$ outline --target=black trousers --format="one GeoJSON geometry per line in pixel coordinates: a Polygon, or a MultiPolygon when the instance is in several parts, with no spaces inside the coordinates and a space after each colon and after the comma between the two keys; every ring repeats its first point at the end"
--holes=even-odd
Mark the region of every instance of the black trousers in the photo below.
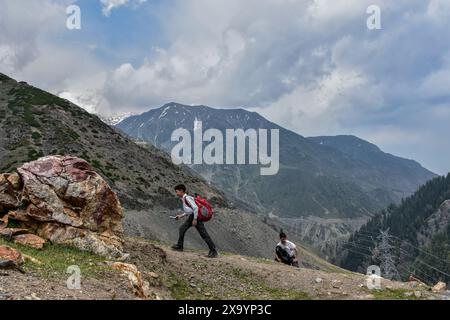
{"type": "MultiPolygon", "coordinates": [[[[216,249],[215,245],[208,233],[203,222],[199,221],[197,221],[197,223],[196,228],[202,238],[207,244],[209,248],[210,252],[211,251],[217,250],[216,249]]],[[[178,246],[182,248],[184,247],[184,238],[187,231],[192,227],[193,219],[193,215],[190,215],[190,216],[180,228],[179,231],[179,235],[178,246]]]]}
{"type": "Polygon", "coordinates": [[[294,262],[294,257],[291,257],[285,250],[278,246],[276,248],[276,253],[277,257],[281,260],[282,263],[292,266],[297,267],[299,267],[299,263],[298,262],[294,262]]]}

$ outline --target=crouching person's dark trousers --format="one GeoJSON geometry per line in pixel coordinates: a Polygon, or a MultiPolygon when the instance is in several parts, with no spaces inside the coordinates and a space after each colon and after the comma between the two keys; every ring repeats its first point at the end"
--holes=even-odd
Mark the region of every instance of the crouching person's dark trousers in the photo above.
{"type": "MultiPolygon", "coordinates": [[[[207,244],[209,248],[210,251],[214,251],[216,248],[214,243],[208,233],[203,222],[201,221],[197,221],[197,223],[196,228],[202,238],[207,244]]],[[[184,241],[185,233],[192,227],[193,219],[193,215],[190,215],[190,216],[184,224],[180,227],[179,231],[179,235],[178,246],[182,248],[184,247],[184,241]]]]}
{"type": "Polygon", "coordinates": [[[294,257],[291,257],[285,250],[278,246],[276,248],[276,254],[279,260],[283,263],[291,266],[298,267],[299,267],[299,265],[298,261],[294,261],[294,257]]]}

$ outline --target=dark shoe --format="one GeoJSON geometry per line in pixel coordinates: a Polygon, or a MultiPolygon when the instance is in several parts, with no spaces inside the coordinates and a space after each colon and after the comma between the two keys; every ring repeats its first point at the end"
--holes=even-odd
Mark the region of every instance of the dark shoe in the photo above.
{"type": "Polygon", "coordinates": [[[211,250],[207,256],[209,258],[218,258],[218,254],[217,250],[211,250]]]}
{"type": "Polygon", "coordinates": [[[183,247],[182,247],[178,245],[175,245],[171,247],[172,249],[172,250],[176,251],[183,252],[183,247]]]}

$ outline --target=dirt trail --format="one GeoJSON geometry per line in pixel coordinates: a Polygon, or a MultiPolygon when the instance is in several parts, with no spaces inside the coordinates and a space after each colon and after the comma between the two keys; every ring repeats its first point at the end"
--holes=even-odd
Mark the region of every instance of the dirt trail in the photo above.
{"type": "MultiPolygon", "coordinates": [[[[372,291],[366,287],[366,277],[360,274],[352,273],[323,262],[322,270],[317,270],[302,268],[298,269],[283,265],[270,260],[222,253],[218,259],[209,259],[204,256],[206,252],[189,251],[185,252],[176,252],[163,245],[150,245],[165,255],[158,265],[147,264],[141,266],[161,275],[161,280],[174,298],[187,299],[421,299],[436,298],[423,286],[413,283],[394,282],[382,279],[382,290],[372,291]]],[[[133,240],[133,246],[138,247],[142,246],[149,247],[145,241],[133,240]]],[[[306,257],[309,261],[312,257],[306,257]]]]}

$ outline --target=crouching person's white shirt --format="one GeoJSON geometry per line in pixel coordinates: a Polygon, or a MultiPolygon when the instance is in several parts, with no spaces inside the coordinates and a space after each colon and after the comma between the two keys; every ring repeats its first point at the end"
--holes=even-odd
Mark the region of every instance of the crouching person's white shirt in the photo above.
{"type": "Polygon", "coordinates": [[[285,250],[289,255],[290,257],[294,257],[295,255],[296,245],[294,243],[287,240],[286,240],[284,245],[281,241],[280,243],[279,241],[278,246],[285,250]]]}

